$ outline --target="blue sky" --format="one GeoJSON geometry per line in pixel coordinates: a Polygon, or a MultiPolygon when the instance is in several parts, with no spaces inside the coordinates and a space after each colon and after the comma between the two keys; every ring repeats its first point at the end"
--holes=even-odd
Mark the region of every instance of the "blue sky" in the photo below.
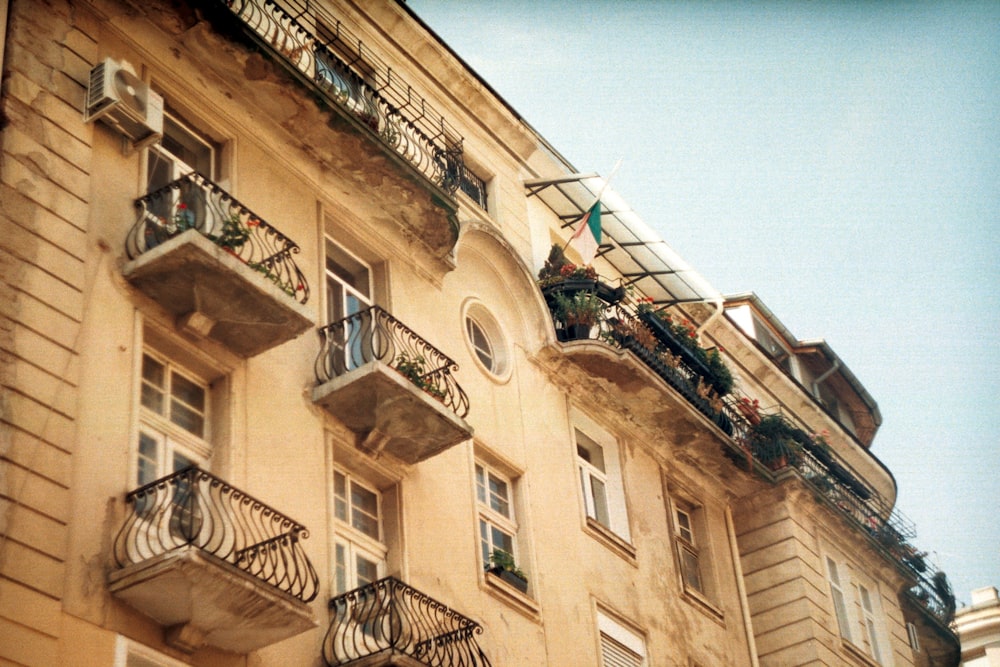
{"type": "Polygon", "coordinates": [[[1000,3],[944,2],[846,3],[730,2],[408,0],[408,5],[580,171],[608,174],[619,157],[623,160],[611,186],[681,255],[723,293],[754,291],[798,338],[825,338],[879,403],[884,420],[872,450],[893,472],[900,487],[898,507],[918,525],[916,544],[947,572],[960,601],[968,602],[971,589],[1000,584],[1000,246],[995,237],[1000,228],[1000,3]]]}

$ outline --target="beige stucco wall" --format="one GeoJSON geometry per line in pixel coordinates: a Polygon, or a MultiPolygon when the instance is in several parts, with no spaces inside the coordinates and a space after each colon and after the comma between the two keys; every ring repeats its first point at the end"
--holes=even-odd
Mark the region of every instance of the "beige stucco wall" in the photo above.
{"type": "MultiPolygon", "coordinates": [[[[881,559],[790,481],[774,486],[739,469],[723,455],[723,434],[627,354],[580,343],[573,351],[558,344],[534,277],[552,241],[565,233],[551,211],[524,194],[522,179],[560,173],[569,168],[394,3],[336,3],[365,39],[449,116],[464,136],[469,163],[490,180],[490,214],[458,195],[458,245],[441,250],[449,211],[434,202],[435,192],[349,124],[321,112],[266,60],[219,35],[194,12],[178,11],[168,2],[14,0],[5,50],[3,112],[9,123],[0,139],[3,303],[0,430],[0,664],[111,666],[124,636],[189,665],[318,665],[333,584],[332,469],[355,473],[382,492],[387,571],[484,626],[478,640],[495,665],[598,665],[597,610],[620,620],[644,639],[650,665],[754,665],[756,649],[763,664],[837,663],[845,650],[830,633],[831,618],[820,558],[829,549],[864,564],[881,559]],[[167,98],[167,104],[222,145],[220,180],[232,195],[302,246],[296,259],[313,289],[307,308],[323,323],[325,234],[370,263],[377,278],[376,301],[459,364],[458,379],[470,398],[473,438],[415,466],[358,452],[353,434],[310,400],[318,339],[312,331],[248,360],[218,344],[177,331],[173,317],[123,278],[125,236],[135,219],[134,199],[145,192],[145,152],[123,151],[120,137],[103,124],[84,124],[81,111],[90,67],[108,56],[128,61],[167,98]],[[134,485],[137,396],[144,347],[170,355],[211,385],[212,472],[309,528],[305,549],[319,575],[320,593],[310,605],[317,628],[243,657],[204,648],[189,656],[164,644],[162,627],[110,595],[111,545],[126,512],[124,496],[134,485]],[[474,473],[477,458],[506,473],[514,482],[519,560],[531,584],[527,596],[514,593],[481,572],[474,473]],[[584,423],[612,442],[624,489],[617,536],[587,523],[579,489],[573,426],[584,423]],[[684,591],[674,547],[670,503],[682,501],[698,509],[704,596],[684,591]],[[469,307],[487,309],[497,323],[508,368],[498,379],[483,371],[462,331],[469,307]]],[[[706,335],[730,349],[740,372],[813,425],[828,425],[813,406],[751,351],[743,351],[731,325],[720,320],[706,335]]],[[[903,583],[889,567],[874,567],[896,665],[909,665],[896,592],[903,583]]],[[[890,476],[844,440],[842,454],[881,491],[895,495],[890,476]]]]}

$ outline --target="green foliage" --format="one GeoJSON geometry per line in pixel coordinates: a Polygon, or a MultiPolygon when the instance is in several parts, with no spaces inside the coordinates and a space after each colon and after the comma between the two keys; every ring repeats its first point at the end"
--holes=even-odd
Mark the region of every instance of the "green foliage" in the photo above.
{"type": "Polygon", "coordinates": [[[555,318],[567,326],[580,325],[592,326],[599,321],[607,306],[594,292],[580,291],[568,296],[562,293],[556,294],[554,298],[555,308],[554,312],[555,318]]]}
{"type": "Polygon", "coordinates": [[[783,457],[788,465],[793,465],[801,458],[802,446],[795,437],[796,429],[779,414],[765,415],[753,428],[751,432],[751,441],[754,455],[764,463],[769,465],[780,462],[783,457]]]}
{"type": "Polygon", "coordinates": [[[444,399],[445,393],[442,389],[438,388],[433,379],[429,378],[426,368],[426,360],[421,356],[411,357],[408,353],[403,353],[398,356],[394,367],[401,374],[420,389],[433,396],[439,399],[444,399]]]}
{"type": "Polygon", "coordinates": [[[517,566],[512,555],[504,550],[499,549],[495,549],[490,555],[490,563],[495,567],[507,571],[524,580],[527,581],[527,578],[523,571],[517,566]]]}

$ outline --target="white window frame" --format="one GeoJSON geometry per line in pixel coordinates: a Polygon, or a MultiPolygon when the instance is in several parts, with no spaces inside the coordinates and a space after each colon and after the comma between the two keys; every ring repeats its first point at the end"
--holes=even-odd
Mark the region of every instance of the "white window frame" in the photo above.
{"type": "Polygon", "coordinates": [[[474,472],[476,491],[476,502],[478,513],[478,530],[480,545],[480,553],[484,560],[482,564],[484,569],[488,569],[491,565],[489,557],[495,549],[505,550],[495,544],[492,528],[510,537],[511,543],[510,555],[520,567],[518,548],[518,527],[515,514],[515,487],[513,479],[491,466],[477,459],[474,472]],[[506,498],[507,510],[506,514],[494,507],[491,501],[491,492],[489,482],[491,477],[505,485],[507,492],[506,498]],[[485,545],[486,551],[482,551],[485,545]]]}
{"type": "Polygon", "coordinates": [[[702,554],[697,534],[698,530],[696,522],[701,521],[696,509],[688,503],[675,499],[671,499],[673,515],[674,533],[676,550],[682,583],[686,591],[692,592],[702,597],[707,597],[705,574],[702,563],[702,554]],[[687,553],[693,560],[695,582],[690,582],[685,557],[687,553]]]}
{"type": "Polygon", "coordinates": [[[850,583],[846,566],[843,566],[827,554],[826,559],[827,579],[830,590],[831,600],[841,637],[853,643],[851,628],[851,609],[852,603],[850,593],[850,583]]]}
{"type": "Polygon", "coordinates": [[[906,626],[909,645],[913,653],[917,654],[921,652],[918,629],[915,624],[907,621],[906,626]]]}
{"type": "MultiPolygon", "coordinates": [[[[130,468],[133,480],[140,486],[175,472],[175,455],[180,455],[192,463],[204,468],[212,455],[211,436],[211,394],[209,383],[191,371],[167,357],[145,348],[139,358],[138,385],[139,424],[134,443],[134,460],[130,468]],[[202,389],[205,405],[201,415],[203,428],[200,435],[189,430],[173,421],[170,416],[174,375],[178,375],[202,389]],[[143,389],[147,382],[142,371],[147,357],[161,365],[164,371],[164,382],[162,397],[164,410],[159,412],[145,405],[142,399],[143,389]],[[151,479],[140,480],[140,465],[143,458],[140,449],[141,440],[144,436],[153,440],[156,445],[155,471],[151,479]]],[[[194,406],[184,405],[190,410],[194,406]]]]}
{"type": "Polygon", "coordinates": [[[331,552],[331,571],[333,575],[332,590],[338,595],[354,589],[364,584],[358,580],[357,558],[361,557],[376,565],[376,579],[384,577],[385,573],[388,549],[384,541],[384,520],[382,495],[375,486],[347,470],[335,466],[333,474],[331,493],[333,500],[333,519],[334,529],[333,548],[331,552]],[[377,538],[354,525],[354,510],[352,489],[354,485],[375,496],[376,510],[377,538]],[[345,487],[343,517],[338,514],[337,475],[343,476],[345,487]],[[345,561],[338,562],[342,552],[345,561]],[[343,581],[338,581],[343,571],[343,581]],[[342,585],[347,587],[341,591],[342,585]]]}
{"type": "Polygon", "coordinates": [[[887,665],[885,658],[887,654],[882,639],[882,620],[881,607],[878,599],[877,590],[860,583],[858,585],[859,598],[862,614],[862,625],[871,656],[879,665],[887,665]]]}
{"type": "Polygon", "coordinates": [[[122,635],[116,635],[114,654],[114,667],[188,667],[187,664],[170,657],[142,644],[129,639],[122,635]]]}
{"type": "Polygon", "coordinates": [[[597,613],[597,624],[601,667],[645,667],[648,663],[644,637],[637,633],[603,612],[599,609],[597,613]]]}
{"type": "Polygon", "coordinates": [[[620,454],[621,450],[618,441],[591,418],[574,407],[571,411],[572,440],[574,467],[577,488],[585,521],[590,520],[609,530],[619,538],[629,543],[631,539],[628,513],[620,454]],[[592,495],[586,492],[585,475],[597,474],[604,484],[608,513],[608,524],[601,523],[596,517],[596,504],[592,495]],[[604,469],[603,472],[579,456],[577,448],[577,432],[582,433],[603,449],[604,469]]]}

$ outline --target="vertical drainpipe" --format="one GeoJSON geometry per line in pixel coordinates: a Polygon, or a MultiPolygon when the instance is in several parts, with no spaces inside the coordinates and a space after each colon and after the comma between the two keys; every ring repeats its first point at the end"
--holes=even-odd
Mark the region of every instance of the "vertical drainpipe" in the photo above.
{"type": "Polygon", "coordinates": [[[731,506],[727,504],[725,511],[726,526],[734,572],[738,591],[739,600],[743,621],[751,667],[759,667],[759,663],[743,575],[736,538],[731,506]]]}
{"type": "Polygon", "coordinates": [[[716,309],[714,313],[701,325],[695,331],[696,335],[700,337],[701,333],[715,320],[722,315],[724,308],[724,299],[719,299],[714,302],[716,309]]]}

